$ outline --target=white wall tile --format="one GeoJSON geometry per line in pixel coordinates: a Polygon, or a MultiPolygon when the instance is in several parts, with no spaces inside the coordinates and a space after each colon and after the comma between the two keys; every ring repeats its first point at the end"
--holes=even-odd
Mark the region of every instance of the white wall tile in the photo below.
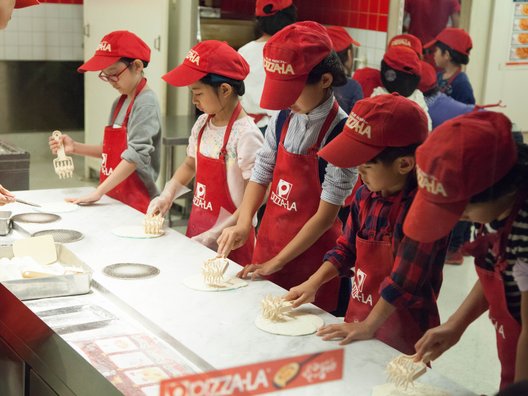
{"type": "Polygon", "coordinates": [[[32,60],[33,51],[31,46],[19,46],[18,49],[19,50],[18,57],[19,60],[32,60]]]}

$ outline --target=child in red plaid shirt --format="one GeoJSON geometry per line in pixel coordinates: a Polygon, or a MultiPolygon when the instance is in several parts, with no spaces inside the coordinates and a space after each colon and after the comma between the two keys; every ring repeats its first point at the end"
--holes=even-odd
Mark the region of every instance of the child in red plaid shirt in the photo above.
{"type": "Polygon", "coordinates": [[[319,153],[325,160],[339,167],[358,166],[364,185],[359,188],[355,196],[343,235],[337,241],[337,246],[328,252],[320,269],[305,282],[291,289],[285,298],[293,301],[294,307],[313,301],[320,286],[337,276],[351,276],[354,268],[354,277],[351,295],[344,323],[325,326],[316,333],[325,340],[341,339],[341,346],[355,340],[377,338],[406,354],[414,354],[414,344],[427,330],[439,323],[439,315],[436,302],[441,284],[443,264],[448,242],[447,237],[431,243],[419,243],[403,235],[402,225],[417,189],[414,154],[415,150],[424,140],[428,132],[427,119],[422,109],[412,101],[396,94],[379,96],[358,101],[350,114],[343,132],[319,153]]]}

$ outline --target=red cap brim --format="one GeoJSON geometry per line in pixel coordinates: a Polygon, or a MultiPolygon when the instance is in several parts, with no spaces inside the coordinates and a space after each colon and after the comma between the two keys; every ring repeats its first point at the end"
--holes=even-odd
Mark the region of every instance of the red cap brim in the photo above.
{"type": "Polygon", "coordinates": [[[83,73],[89,71],[100,71],[112,65],[122,58],[118,56],[105,56],[95,55],[77,69],[78,72],[83,73]]]}
{"type": "Polygon", "coordinates": [[[424,50],[425,49],[430,48],[434,46],[437,42],[438,40],[436,38],[423,45],[424,50]]]}
{"type": "Polygon", "coordinates": [[[306,82],[307,76],[303,76],[297,79],[281,80],[277,80],[266,77],[260,102],[260,106],[264,109],[275,110],[281,110],[289,108],[290,106],[294,104],[301,94],[306,82]]]}
{"type": "Polygon", "coordinates": [[[417,241],[427,243],[433,242],[448,235],[459,220],[469,200],[460,201],[451,203],[440,204],[432,202],[426,199],[425,195],[422,191],[418,190],[404,221],[403,228],[404,233],[410,238],[417,241]]]}
{"type": "Polygon", "coordinates": [[[14,8],[23,8],[31,6],[38,5],[39,3],[39,1],[35,0],[16,0],[14,8]]]}
{"type": "Polygon", "coordinates": [[[175,86],[180,87],[188,86],[205,77],[208,73],[201,71],[195,69],[190,67],[185,64],[181,64],[161,77],[161,78],[171,85],[175,86]]]}
{"type": "Polygon", "coordinates": [[[340,168],[347,168],[354,167],[367,162],[376,157],[385,147],[374,146],[365,144],[354,139],[347,132],[342,132],[335,138],[318,152],[318,155],[328,162],[340,168]]]}

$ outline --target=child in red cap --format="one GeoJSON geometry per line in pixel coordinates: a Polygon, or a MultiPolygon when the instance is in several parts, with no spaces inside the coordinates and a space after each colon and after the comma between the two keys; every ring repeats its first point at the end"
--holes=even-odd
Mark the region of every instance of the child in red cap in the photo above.
{"type": "Polygon", "coordinates": [[[12,14],[14,8],[23,8],[39,4],[39,0],[2,0],[0,3],[0,30],[5,29],[11,18],[12,14]]]}
{"type": "MultiPolygon", "coordinates": [[[[238,275],[245,278],[252,273],[252,278],[263,276],[287,289],[307,279],[317,268],[321,257],[333,245],[341,230],[341,223],[337,218],[338,212],[356,180],[356,169],[340,169],[318,160],[316,152],[341,130],[347,115],[339,107],[332,93],[332,87],[346,83],[346,77],[325,28],[316,22],[300,22],[286,27],[272,37],[264,46],[264,61],[266,76],[261,103],[262,107],[277,110],[285,109],[272,119],[266,132],[266,142],[258,154],[254,170],[243,201],[237,225],[224,231],[219,240],[219,254],[225,254],[246,242],[252,218],[262,202],[270,185],[268,201],[259,231],[252,263],[238,275]]],[[[339,281],[329,283],[316,299],[316,304],[328,311],[336,310],[339,287],[339,281]]]]}
{"type": "Polygon", "coordinates": [[[418,89],[421,73],[421,61],[417,53],[410,47],[400,45],[396,45],[388,48],[381,62],[381,71],[380,71],[382,86],[375,88],[371,96],[381,95],[395,92],[415,102],[423,109],[428,121],[428,129],[432,130],[432,125],[427,106],[422,92],[418,89]]]}
{"type": "MultiPolygon", "coordinates": [[[[242,56],[226,43],[214,40],[200,42],[189,51],[183,63],[165,75],[163,79],[170,84],[179,87],[187,86],[191,89],[193,105],[205,113],[198,118],[192,129],[187,150],[187,157],[178,168],[160,196],[153,200],[149,208],[149,213],[166,213],[180,190],[194,178],[195,184],[193,203],[186,234],[212,249],[216,249],[216,240],[225,226],[235,224],[246,185],[251,174],[256,154],[263,142],[262,134],[253,121],[243,110],[239,101],[245,90],[244,81],[249,71],[249,66],[242,56]]],[[[243,247],[228,257],[241,265],[250,264],[254,245],[254,230],[251,226],[251,236],[243,247]]]]}
{"type": "Polygon", "coordinates": [[[496,332],[498,353],[501,364],[501,388],[511,383],[528,379],[528,155],[528,146],[514,143],[511,131],[512,126],[507,117],[500,113],[490,112],[473,112],[455,118],[440,125],[418,150],[416,155],[419,190],[404,223],[404,233],[414,240],[428,242],[446,236],[459,219],[483,224],[495,231],[484,235],[482,227],[480,234],[467,248],[475,258],[475,263],[478,279],[469,295],[455,313],[442,325],[428,331],[416,345],[417,359],[421,359],[428,352],[433,360],[457,343],[467,327],[487,310],[496,332]]]}
{"type": "Polygon", "coordinates": [[[414,154],[416,147],[422,143],[428,134],[427,121],[423,110],[413,102],[397,94],[368,98],[357,102],[347,121],[343,132],[318,153],[331,163],[341,167],[357,166],[364,184],[356,192],[344,232],[332,249],[327,252],[318,271],[302,284],[292,288],[284,299],[293,301],[294,307],[313,301],[315,295],[326,283],[337,277],[354,277],[344,324],[324,326],[316,333],[325,340],[341,338],[341,346],[355,340],[377,338],[404,353],[413,354],[415,342],[431,327],[439,323],[439,315],[436,302],[442,279],[443,262],[447,245],[446,236],[433,243],[418,243],[403,235],[402,225],[417,189],[414,154]]]}
{"type": "Polygon", "coordinates": [[[347,74],[347,82],[345,85],[338,87],[334,87],[334,94],[341,108],[348,114],[356,102],[364,97],[361,85],[355,80],[350,77],[353,71],[354,57],[354,46],[361,46],[361,44],[352,38],[346,29],[340,26],[329,26],[325,28],[332,41],[333,48],[336,52],[347,74]]]}
{"type": "Polygon", "coordinates": [[[265,73],[263,65],[263,48],[265,44],[273,35],[286,26],[296,22],[297,18],[297,11],[296,7],[291,0],[257,0],[255,12],[257,25],[257,28],[261,35],[257,40],[252,41],[241,47],[238,51],[248,63],[250,67],[250,72],[244,81],[246,88],[246,94],[240,98],[242,106],[254,120],[258,127],[264,132],[274,111],[264,109],[260,107],[260,100],[262,93],[265,77],[265,73]]]}
{"type": "MultiPolygon", "coordinates": [[[[78,68],[78,72],[99,71],[99,78],[108,83],[122,95],[112,105],[109,124],[104,131],[103,145],[91,145],[77,142],[67,135],[62,135],[61,141],[67,154],[72,154],[102,158],[100,173],[100,183],[96,190],[86,196],[67,199],[75,203],[94,203],[106,194],[146,214],[150,199],[159,193],[155,183],[159,174],[160,164],[161,116],[157,96],[147,85],[144,70],[150,60],[150,49],[145,42],[132,32],[126,31],[115,31],[103,37],[93,57],[78,68]]],[[[54,155],[60,145],[50,136],[49,144],[54,155]]]]}
{"type": "Polygon", "coordinates": [[[472,87],[466,73],[462,71],[463,65],[469,64],[469,55],[472,48],[472,41],[468,33],[459,28],[445,28],[435,39],[425,45],[425,48],[435,48],[434,56],[434,60],[437,67],[444,70],[438,73],[438,84],[440,91],[460,102],[468,104],[475,104],[475,100],[472,87]]]}

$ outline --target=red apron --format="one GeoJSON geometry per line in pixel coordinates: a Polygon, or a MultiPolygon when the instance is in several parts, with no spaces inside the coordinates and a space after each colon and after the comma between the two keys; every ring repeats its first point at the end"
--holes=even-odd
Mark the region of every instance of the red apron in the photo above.
{"type": "MultiPolygon", "coordinates": [[[[266,262],[277,255],[297,234],[305,224],[317,211],[320,201],[321,186],[319,176],[318,158],[316,154],[320,147],[321,143],[338,111],[338,106],[335,100],[333,106],[324,123],[319,134],[317,142],[310,148],[306,154],[296,154],[290,153],[283,147],[288,128],[291,114],[283,125],[270,192],[264,216],[262,220],[252,261],[257,264],[266,262]]],[[[310,247],[300,255],[291,261],[281,270],[266,278],[287,290],[307,280],[321,265],[324,254],[335,246],[337,239],[341,232],[341,222],[336,218],[332,227],[327,231],[310,247]]],[[[337,306],[339,286],[339,279],[335,278],[321,287],[316,295],[314,304],[331,313],[337,306]]]]}
{"type": "MultiPolygon", "coordinates": [[[[352,287],[352,291],[345,319],[347,323],[364,321],[380,298],[379,289],[385,278],[391,274],[394,263],[394,259],[392,243],[392,231],[397,218],[403,192],[398,197],[393,203],[390,209],[388,223],[383,232],[383,240],[375,240],[376,230],[369,231],[366,239],[360,238],[360,232],[365,225],[365,221],[369,209],[365,203],[360,204],[359,220],[361,224],[356,237],[356,252],[355,273],[352,287]]],[[[412,310],[406,309],[396,309],[379,328],[373,336],[405,354],[415,354],[414,346],[424,333],[426,329],[421,329],[418,320],[412,314],[412,310]]],[[[437,309],[433,305],[430,309],[437,309]]]]}
{"type": "MultiPolygon", "coordinates": [[[[221,207],[233,214],[237,209],[233,202],[229,190],[226,171],[226,156],[227,152],[226,147],[231,133],[232,127],[239,115],[242,109],[239,103],[234,111],[226,128],[223,144],[218,159],[207,157],[200,153],[200,146],[203,133],[212,116],[210,115],[198,134],[197,145],[197,161],[193,202],[193,205],[188,224],[186,235],[192,237],[207,231],[213,227],[217,221],[221,207]]],[[[229,258],[240,265],[248,265],[251,261],[255,240],[254,228],[252,228],[246,244],[230,253],[229,258]]]]}
{"type": "Polygon", "coordinates": [[[522,327],[520,323],[509,313],[502,274],[508,265],[505,256],[505,250],[508,237],[511,231],[513,222],[528,194],[525,192],[520,194],[515,206],[507,220],[503,229],[497,233],[484,235],[480,234],[475,241],[465,245],[466,250],[475,256],[476,269],[484,294],[489,306],[489,317],[496,331],[496,340],[499,359],[501,363],[501,389],[514,382],[517,345],[522,327]],[[497,258],[493,270],[486,270],[485,257],[490,247],[497,258]]]}
{"type": "MultiPolygon", "coordinates": [[[[111,123],[111,125],[105,126],[102,155],[102,162],[100,170],[100,183],[104,182],[112,173],[121,161],[121,155],[128,147],[127,125],[130,113],[136,97],[146,85],[146,80],[144,77],[136,88],[136,92],[129,105],[122,125],[118,128],[114,128],[115,121],[128,95],[122,95],[119,100],[114,112],[111,123]]],[[[144,213],[146,213],[150,200],[150,196],[145,185],[136,172],[134,172],[119,184],[106,194],[144,213]]]]}

